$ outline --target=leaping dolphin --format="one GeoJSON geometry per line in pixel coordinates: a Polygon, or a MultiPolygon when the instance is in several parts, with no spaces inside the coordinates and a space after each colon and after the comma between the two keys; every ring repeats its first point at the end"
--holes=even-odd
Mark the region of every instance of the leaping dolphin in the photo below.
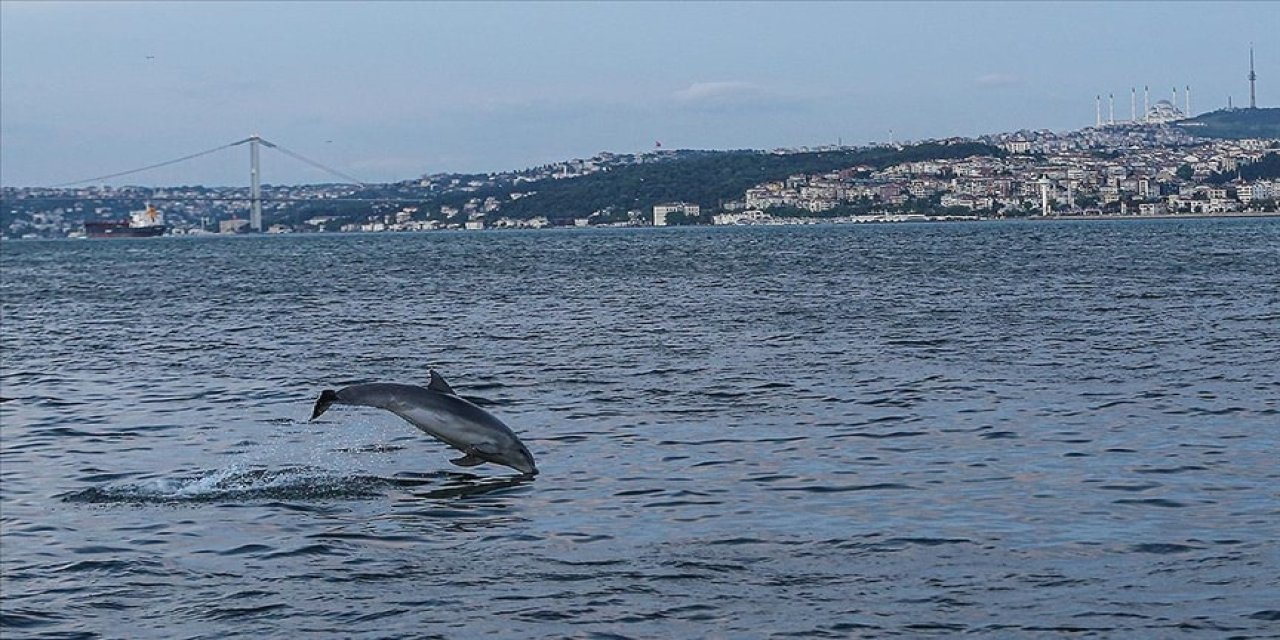
{"type": "Polygon", "coordinates": [[[510,467],[527,475],[536,475],[538,471],[531,454],[515,434],[501,421],[489,413],[457,395],[441,375],[432,370],[427,388],[414,385],[386,383],[373,383],[353,385],[337,390],[323,390],[314,407],[312,421],[319,417],[334,403],[375,407],[389,411],[403,418],[425,433],[463,452],[464,456],[450,460],[453,464],[468,467],[490,462],[510,467]]]}

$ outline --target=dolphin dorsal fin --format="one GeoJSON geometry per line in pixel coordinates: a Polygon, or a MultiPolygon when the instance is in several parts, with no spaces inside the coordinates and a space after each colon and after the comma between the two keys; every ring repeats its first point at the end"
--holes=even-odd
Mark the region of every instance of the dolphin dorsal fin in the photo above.
{"type": "Polygon", "coordinates": [[[433,369],[429,371],[430,377],[430,381],[427,388],[432,391],[445,394],[457,396],[456,393],[439,373],[433,369]]]}

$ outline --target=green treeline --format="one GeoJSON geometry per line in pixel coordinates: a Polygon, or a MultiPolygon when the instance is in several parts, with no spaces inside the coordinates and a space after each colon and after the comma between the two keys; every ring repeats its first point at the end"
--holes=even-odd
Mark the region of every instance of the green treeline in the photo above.
{"type": "Polygon", "coordinates": [[[1238,177],[1244,181],[1251,182],[1262,179],[1273,179],[1280,178],[1280,153],[1267,153],[1259,161],[1241,165],[1238,171],[1217,172],[1207,177],[1206,182],[1212,184],[1223,184],[1236,179],[1238,177]]]}
{"type": "MultiPolygon", "coordinates": [[[[876,170],[906,162],[970,157],[975,155],[1002,156],[1000,148],[975,142],[948,143],[934,142],[904,147],[885,147],[784,154],[749,150],[731,151],[680,151],[675,158],[653,158],[576,178],[535,180],[519,183],[494,181],[490,175],[450,175],[460,184],[474,183],[475,187],[426,189],[415,182],[367,185],[342,198],[299,201],[265,199],[264,225],[280,223],[297,226],[314,217],[332,218],[326,227],[334,231],[345,222],[363,221],[372,216],[386,216],[416,205],[419,210],[413,218],[446,221],[441,206],[458,210],[491,197],[501,205],[491,216],[526,220],[541,216],[561,222],[598,213],[597,222],[628,221],[628,211],[639,210],[646,218],[656,204],[679,201],[700,204],[704,219],[687,219],[677,214],[668,219],[671,224],[701,222],[724,203],[742,199],[748,188],[802,174],[820,174],[859,166],[876,170]],[[512,200],[515,191],[529,195],[512,200]]],[[[93,218],[94,207],[108,207],[119,218],[147,203],[147,193],[135,193],[120,197],[107,196],[88,201],[71,196],[46,196],[5,202],[0,218],[3,226],[41,211],[64,209],[71,220],[93,218]]],[[[214,222],[231,217],[234,211],[224,203],[215,203],[196,215],[214,222]]],[[[861,203],[847,203],[838,210],[822,215],[848,215],[869,209],[861,203]]],[[[171,223],[193,216],[171,210],[171,223]]],[[[203,187],[183,188],[204,193],[203,187]]],[[[448,222],[465,221],[461,215],[448,222]]],[[[248,215],[242,207],[237,215],[248,215]]]]}
{"type": "Polygon", "coordinates": [[[1199,137],[1222,139],[1235,139],[1256,138],[1261,139],[1280,138],[1280,108],[1247,109],[1221,110],[1202,114],[1194,118],[1174,123],[1174,125],[1183,128],[1186,132],[1199,137]]]}
{"type": "Polygon", "coordinates": [[[534,195],[503,204],[500,215],[520,219],[544,216],[552,219],[586,217],[597,211],[608,211],[625,219],[625,211],[636,209],[647,212],[655,205],[665,202],[680,201],[698,204],[706,211],[717,208],[723,202],[741,199],[747,189],[765,182],[783,180],[791,175],[823,173],[863,165],[878,169],[905,162],[961,158],[977,155],[1001,155],[999,148],[977,143],[944,144],[928,143],[902,148],[880,148],[788,154],[777,154],[755,151],[712,152],[674,161],[660,161],[631,165],[570,180],[544,180],[524,185],[526,191],[536,191],[534,195]]]}

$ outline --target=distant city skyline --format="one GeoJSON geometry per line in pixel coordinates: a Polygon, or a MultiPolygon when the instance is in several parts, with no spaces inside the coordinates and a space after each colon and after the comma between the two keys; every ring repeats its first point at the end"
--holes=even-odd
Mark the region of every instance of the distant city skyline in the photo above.
{"type": "MultiPolygon", "coordinates": [[[[1266,3],[763,3],[41,2],[0,0],[0,185],[52,185],[135,168],[223,145],[256,133],[365,182],[386,182],[440,172],[496,172],[610,152],[635,153],[655,148],[760,149],[975,135],[1022,129],[1070,130],[1094,125],[1099,100],[1127,120],[1149,86],[1152,102],[1191,87],[1195,113],[1250,103],[1249,48],[1252,42],[1259,108],[1280,105],[1280,13],[1266,3]]],[[[247,183],[248,155],[242,147],[110,183],[148,185],[247,183]]],[[[293,158],[263,153],[263,182],[275,184],[327,182],[333,177],[293,158]]]]}

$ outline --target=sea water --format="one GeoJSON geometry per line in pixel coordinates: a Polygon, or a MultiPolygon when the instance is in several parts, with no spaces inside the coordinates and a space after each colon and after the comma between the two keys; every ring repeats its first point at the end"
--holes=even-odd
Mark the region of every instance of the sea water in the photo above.
{"type": "Polygon", "coordinates": [[[0,247],[2,359],[0,422],[0,634],[7,638],[433,638],[1138,637],[1257,638],[1280,633],[1280,219],[1219,219],[287,236],[5,243],[0,247]],[[452,467],[453,452],[387,412],[338,406],[314,423],[306,421],[319,391],[368,380],[426,384],[431,368],[511,426],[531,448],[542,474],[525,481],[503,467],[452,467]]]}

